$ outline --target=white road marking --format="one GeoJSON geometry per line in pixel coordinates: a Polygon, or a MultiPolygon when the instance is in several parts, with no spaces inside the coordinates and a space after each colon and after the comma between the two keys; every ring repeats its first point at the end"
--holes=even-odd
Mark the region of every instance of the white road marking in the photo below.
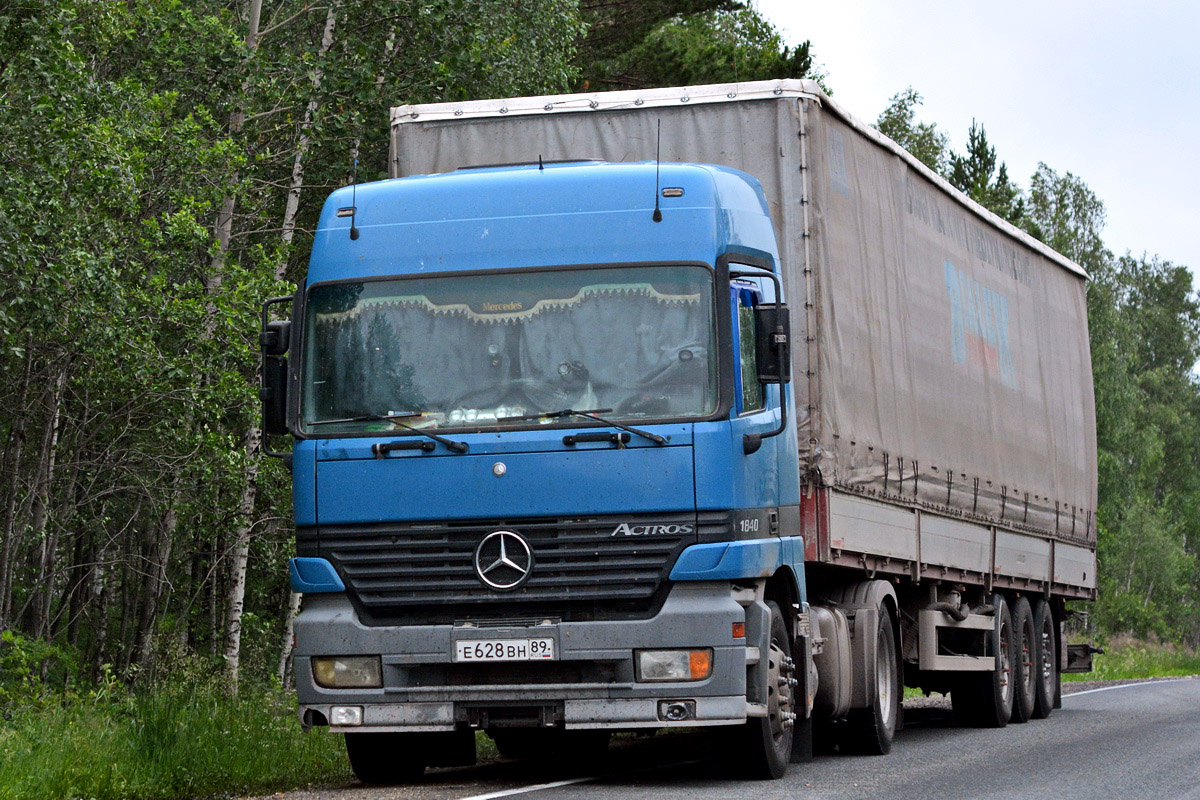
{"type": "Polygon", "coordinates": [[[461,798],[461,800],[491,800],[531,792],[597,780],[600,776],[589,776],[515,788],[461,798]]]}
{"type": "Polygon", "coordinates": [[[1153,680],[1103,687],[1077,692],[1063,694],[1063,699],[1076,696],[1080,696],[1098,692],[1155,684],[1182,682],[1194,680],[1194,678],[1177,678],[1179,679],[1157,680],[1153,680]]]}
{"type": "Polygon", "coordinates": [[[576,778],[521,787],[465,797],[459,800],[492,800],[541,790],[594,781],[607,777],[615,777],[665,769],[673,767],[702,763],[700,759],[690,759],[664,764],[658,764],[605,776],[599,775],[576,778]]]}

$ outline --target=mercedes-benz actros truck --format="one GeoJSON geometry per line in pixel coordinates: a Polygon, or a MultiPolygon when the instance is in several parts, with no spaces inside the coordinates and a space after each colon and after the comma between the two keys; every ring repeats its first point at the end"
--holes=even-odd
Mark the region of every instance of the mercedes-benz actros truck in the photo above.
{"type": "Polygon", "coordinates": [[[993,726],[1049,716],[1058,703],[1061,672],[1088,669],[1089,651],[1065,646],[1066,602],[1093,598],[1096,585],[1096,444],[1083,269],[966,198],[883,135],[854,119],[810,81],[770,82],[404,106],[392,109],[391,179],[335,190],[321,215],[306,280],[293,297],[271,299],[263,309],[265,431],[294,438],[284,455],[294,474],[296,553],[290,573],[304,604],[296,622],[295,670],[302,723],[342,731],[353,770],[369,784],[413,780],[429,766],[474,763],[477,731],[491,735],[504,755],[602,747],[612,732],[708,727],[731,743],[719,751],[748,774],[773,778],[817,747],[885,754],[901,721],[904,686],[947,693],[964,723],[993,726]]]}

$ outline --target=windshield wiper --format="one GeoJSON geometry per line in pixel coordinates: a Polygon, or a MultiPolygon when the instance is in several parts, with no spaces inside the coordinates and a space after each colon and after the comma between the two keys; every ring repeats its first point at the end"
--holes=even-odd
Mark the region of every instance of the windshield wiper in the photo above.
{"type": "Polygon", "coordinates": [[[468,452],[469,446],[464,442],[454,441],[408,425],[398,420],[425,416],[420,412],[406,412],[398,414],[370,414],[347,418],[320,420],[308,423],[311,426],[340,423],[349,423],[379,421],[387,422],[409,431],[428,438],[443,445],[451,451],[460,454],[468,452]]]}
{"type": "Polygon", "coordinates": [[[637,435],[647,439],[659,445],[665,445],[668,439],[660,435],[600,417],[597,414],[611,412],[612,408],[601,408],[599,409],[581,410],[567,409],[551,412],[545,412],[499,418],[497,422],[560,418],[567,417],[581,417],[593,420],[637,435]]]}

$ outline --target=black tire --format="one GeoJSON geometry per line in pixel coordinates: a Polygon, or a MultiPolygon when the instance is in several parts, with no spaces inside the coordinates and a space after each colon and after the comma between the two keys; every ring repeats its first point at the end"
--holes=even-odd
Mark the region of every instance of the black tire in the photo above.
{"type": "Polygon", "coordinates": [[[1020,597],[1014,602],[1012,610],[1014,650],[1013,671],[1013,706],[1010,722],[1017,723],[1026,723],[1032,716],[1035,703],[1036,657],[1035,650],[1036,638],[1032,611],[1026,598],[1020,597]]]}
{"type": "Polygon", "coordinates": [[[841,739],[842,746],[845,751],[864,755],[884,755],[890,752],[901,710],[902,694],[895,638],[891,613],[886,605],[881,605],[878,610],[874,669],[876,686],[875,701],[870,707],[850,709],[841,739]]]}
{"type": "Polygon", "coordinates": [[[1036,604],[1033,615],[1033,626],[1035,634],[1034,671],[1034,704],[1032,717],[1036,719],[1048,718],[1056,706],[1056,699],[1059,695],[1061,676],[1058,669],[1058,646],[1057,631],[1050,605],[1045,599],[1039,599],[1036,604]]]}
{"type": "Polygon", "coordinates": [[[426,748],[421,740],[422,734],[396,733],[351,733],[345,735],[345,745],[353,772],[362,783],[369,785],[392,785],[415,782],[423,776],[427,763],[425,756],[426,748]]]}
{"type": "Polygon", "coordinates": [[[770,633],[768,645],[761,650],[768,661],[767,716],[749,719],[739,732],[742,742],[743,762],[747,776],[758,779],[778,779],[784,775],[791,757],[793,728],[796,719],[794,693],[797,682],[795,678],[795,661],[791,656],[793,649],[780,607],[773,601],[767,601],[770,612],[770,633]]]}
{"type": "Polygon", "coordinates": [[[980,673],[962,673],[951,693],[952,706],[955,717],[961,724],[977,727],[999,728],[1006,726],[1012,714],[1013,698],[1012,666],[1014,659],[1013,626],[1008,604],[1002,595],[996,594],[993,598],[995,624],[985,637],[985,645],[980,655],[993,657],[995,662],[994,670],[980,673]]]}

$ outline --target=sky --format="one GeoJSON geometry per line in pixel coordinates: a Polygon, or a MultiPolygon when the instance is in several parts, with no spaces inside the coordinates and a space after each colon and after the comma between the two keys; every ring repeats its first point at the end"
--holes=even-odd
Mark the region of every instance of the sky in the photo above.
{"type": "Polygon", "coordinates": [[[1156,255],[1200,274],[1200,45],[1200,4],[1183,0],[1121,0],[1009,0],[1003,4],[960,0],[754,0],[752,4],[778,28],[790,46],[808,39],[838,103],[859,119],[873,123],[893,95],[911,86],[925,98],[915,115],[918,121],[935,124],[950,136],[952,149],[962,152],[973,118],[983,124],[999,158],[1007,163],[1010,177],[1025,189],[1040,160],[1059,173],[1070,172],[1083,179],[1107,207],[1104,241],[1116,254],[1156,255]]]}

